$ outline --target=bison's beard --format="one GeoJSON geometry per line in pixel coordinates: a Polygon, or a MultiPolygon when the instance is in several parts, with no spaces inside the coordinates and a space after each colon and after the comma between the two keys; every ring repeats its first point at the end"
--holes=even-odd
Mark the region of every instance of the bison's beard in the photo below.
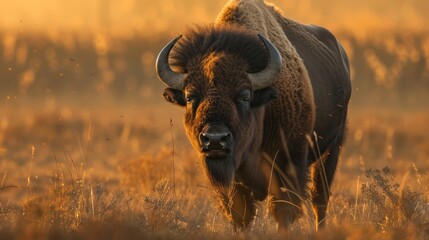
{"type": "Polygon", "coordinates": [[[219,187],[229,187],[233,180],[235,171],[234,162],[231,156],[229,156],[223,159],[212,159],[204,157],[203,158],[203,163],[205,170],[206,174],[213,185],[219,187]]]}

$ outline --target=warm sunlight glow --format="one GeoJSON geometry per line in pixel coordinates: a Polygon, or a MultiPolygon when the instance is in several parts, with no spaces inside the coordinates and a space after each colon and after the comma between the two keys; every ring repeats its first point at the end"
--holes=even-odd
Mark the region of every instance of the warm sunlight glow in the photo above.
{"type": "MultiPolygon", "coordinates": [[[[85,31],[104,30],[125,33],[129,31],[140,31],[150,34],[157,32],[167,32],[176,33],[188,23],[207,23],[213,20],[226,1],[220,1],[162,0],[158,1],[140,0],[126,0],[122,1],[104,0],[87,1],[83,0],[68,1],[32,0],[18,0],[12,1],[0,0],[0,28],[7,29],[39,31],[53,30],[62,31],[85,31]]],[[[429,3],[417,0],[403,1],[373,1],[367,0],[359,1],[349,0],[345,1],[331,0],[296,0],[286,1],[274,0],[273,3],[280,7],[287,16],[303,22],[314,23],[332,28],[351,29],[358,32],[365,32],[376,29],[423,29],[428,25],[429,21],[425,16],[429,3]]]]}
{"type": "Polygon", "coordinates": [[[254,12],[245,10],[246,18],[237,13],[229,18],[254,19],[259,23],[270,22],[259,27],[282,53],[282,69],[273,86],[250,92],[250,77],[266,75],[243,70],[261,63],[256,44],[247,46],[239,30],[205,40],[185,32],[186,27],[212,23],[228,0],[0,0],[0,239],[180,239],[187,235],[192,239],[284,239],[279,233],[290,239],[429,239],[429,0],[267,0],[277,6],[285,17],[301,23],[318,25],[330,30],[346,51],[347,57],[341,56],[337,42],[326,31],[294,31],[291,21],[270,21],[253,17],[254,12]],[[186,59],[185,90],[170,89],[156,77],[155,63],[160,50],[178,34],[184,35],[173,48],[177,56],[195,56],[186,59]],[[231,167],[226,172],[238,171],[228,190],[213,183],[207,176],[208,162],[231,167]],[[210,65],[204,56],[218,56],[213,68],[215,78],[209,80],[202,70],[210,65]],[[289,222],[293,212],[300,215],[287,231],[277,231],[278,219],[289,222]],[[183,122],[207,123],[197,138],[196,130],[185,131],[183,122]],[[336,166],[337,146],[341,149],[334,181],[330,187],[323,183],[336,166]],[[207,131],[224,119],[235,119],[217,126],[220,130],[234,126],[238,129],[214,134],[207,131]],[[256,64],[245,64],[246,57],[233,54],[250,50],[256,64]],[[293,189],[306,179],[319,179],[298,192],[293,189]],[[351,99],[347,104],[349,88],[345,58],[350,65],[351,99]],[[226,39],[205,52],[199,52],[213,40],[226,39]],[[240,158],[221,158],[241,147],[240,158]],[[228,220],[235,219],[237,225],[246,220],[249,226],[243,231],[228,220]],[[305,138],[311,131],[316,138],[307,138],[311,147],[307,153],[305,138]],[[321,156],[319,161],[305,168],[314,156],[321,156]],[[343,135],[343,126],[347,126],[344,144],[338,146],[343,135]],[[312,118],[311,106],[313,99],[317,118],[312,118]],[[277,22],[283,24],[286,34],[278,31],[277,22]],[[198,158],[201,148],[206,156],[206,160],[198,158]],[[289,48],[285,35],[297,49],[289,48]],[[307,72],[314,84],[307,86],[307,72]],[[187,48],[184,39],[196,43],[187,48]],[[262,201],[268,188],[272,194],[262,201]],[[195,151],[189,138],[192,134],[194,138],[195,151]],[[326,228],[319,227],[316,222],[326,223],[326,228]],[[279,102],[266,102],[275,96],[279,102]],[[327,215],[323,217],[328,195],[327,215]],[[281,210],[276,218],[270,212],[281,210]],[[227,216],[222,215],[221,200],[227,216]],[[280,204],[294,206],[289,210],[280,204]],[[226,44],[238,49],[223,48],[226,44]]]}

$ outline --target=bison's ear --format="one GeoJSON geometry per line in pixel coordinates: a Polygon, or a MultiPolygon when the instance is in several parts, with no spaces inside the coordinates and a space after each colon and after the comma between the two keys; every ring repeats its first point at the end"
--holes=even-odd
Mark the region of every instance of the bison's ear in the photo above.
{"type": "Polygon", "coordinates": [[[254,91],[254,94],[253,99],[251,105],[254,108],[259,107],[270,102],[272,100],[278,97],[278,93],[277,89],[271,86],[258,90],[254,91]]]}
{"type": "Polygon", "coordinates": [[[172,103],[182,106],[186,106],[186,102],[185,100],[183,91],[178,90],[171,88],[166,88],[164,91],[163,95],[166,100],[172,103]]]}

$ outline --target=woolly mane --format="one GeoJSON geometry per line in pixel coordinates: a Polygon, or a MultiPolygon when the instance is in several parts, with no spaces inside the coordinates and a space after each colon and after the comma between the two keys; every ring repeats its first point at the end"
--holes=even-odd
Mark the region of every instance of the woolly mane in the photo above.
{"type": "Polygon", "coordinates": [[[267,66],[268,59],[268,53],[266,48],[255,32],[244,30],[238,27],[230,26],[222,26],[216,27],[212,25],[207,26],[198,26],[188,29],[182,37],[174,47],[170,55],[170,64],[179,71],[183,73],[187,72],[188,63],[197,57],[203,59],[207,56],[213,53],[226,53],[243,58],[248,64],[248,73],[258,72],[267,66]]]}

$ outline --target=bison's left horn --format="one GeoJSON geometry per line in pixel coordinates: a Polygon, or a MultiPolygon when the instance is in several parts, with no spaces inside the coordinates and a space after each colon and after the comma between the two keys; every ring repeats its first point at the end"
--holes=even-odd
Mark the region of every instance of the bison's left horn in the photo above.
{"type": "Polygon", "coordinates": [[[269,54],[269,60],[267,65],[265,69],[259,72],[255,73],[248,73],[249,78],[251,81],[254,90],[261,89],[272,85],[275,79],[275,75],[279,73],[282,63],[282,58],[280,53],[274,45],[262,35],[258,34],[258,36],[262,41],[267,49],[269,54]]]}
{"type": "Polygon", "coordinates": [[[180,35],[168,43],[161,51],[158,55],[156,62],[156,70],[158,78],[163,82],[170,87],[174,89],[181,90],[183,90],[183,84],[184,74],[178,73],[173,71],[170,67],[168,61],[169,54],[171,50],[175,44],[181,37],[181,35],[180,35]]]}

